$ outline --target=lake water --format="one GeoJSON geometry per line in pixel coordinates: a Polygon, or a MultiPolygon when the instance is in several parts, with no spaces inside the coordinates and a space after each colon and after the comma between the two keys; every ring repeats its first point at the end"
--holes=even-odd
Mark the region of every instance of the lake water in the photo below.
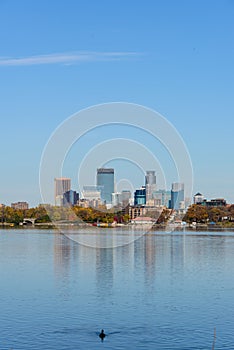
{"type": "Polygon", "coordinates": [[[148,234],[125,246],[112,249],[90,248],[77,243],[54,231],[31,230],[0,230],[0,350],[7,350],[42,350],[152,349],[205,350],[234,349],[234,234],[226,232],[180,232],[169,234],[157,232],[148,234]],[[103,327],[107,335],[103,343],[99,340],[98,334],[103,327]]]}

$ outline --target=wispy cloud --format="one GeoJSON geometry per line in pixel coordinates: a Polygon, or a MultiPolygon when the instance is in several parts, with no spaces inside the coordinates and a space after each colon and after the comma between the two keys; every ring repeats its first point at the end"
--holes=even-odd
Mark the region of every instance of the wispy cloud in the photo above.
{"type": "Polygon", "coordinates": [[[84,62],[106,61],[123,60],[139,56],[140,54],[136,52],[79,52],[77,53],[61,53],[42,55],[23,57],[5,57],[0,58],[0,66],[29,66],[33,65],[54,64],[72,64],[84,62]]]}

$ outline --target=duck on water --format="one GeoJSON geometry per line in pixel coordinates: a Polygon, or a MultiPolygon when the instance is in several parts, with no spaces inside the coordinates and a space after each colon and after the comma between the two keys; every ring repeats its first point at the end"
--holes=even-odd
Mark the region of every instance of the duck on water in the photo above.
{"type": "Polygon", "coordinates": [[[102,329],[99,335],[99,336],[101,339],[103,341],[106,335],[104,332],[104,330],[102,329]]]}

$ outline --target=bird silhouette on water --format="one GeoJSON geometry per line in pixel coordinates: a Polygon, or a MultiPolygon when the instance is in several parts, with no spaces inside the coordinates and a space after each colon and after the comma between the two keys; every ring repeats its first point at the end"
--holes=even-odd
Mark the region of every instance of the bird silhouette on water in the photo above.
{"type": "Polygon", "coordinates": [[[99,335],[99,337],[101,338],[102,342],[106,336],[106,334],[105,334],[103,329],[102,329],[99,335]]]}

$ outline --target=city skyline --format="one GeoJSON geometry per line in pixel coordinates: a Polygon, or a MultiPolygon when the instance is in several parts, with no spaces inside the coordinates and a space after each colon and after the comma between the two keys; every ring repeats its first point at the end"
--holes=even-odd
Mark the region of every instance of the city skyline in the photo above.
{"type": "MultiPolygon", "coordinates": [[[[234,6],[231,1],[191,1],[187,3],[183,1],[149,1],[144,6],[140,3],[134,3],[134,12],[131,4],[121,1],[110,6],[106,0],[100,4],[90,0],[81,4],[72,0],[69,6],[62,4],[56,6],[43,0],[38,3],[24,2],[24,6],[19,2],[14,0],[9,3],[5,1],[0,4],[0,27],[2,33],[8,33],[1,40],[0,68],[1,80],[0,86],[1,100],[0,110],[2,135],[0,143],[2,164],[1,171],[0,202],[9,203],[20,200],[26,200],[32,205],[42,202],[38,176],[43,150],[51,135],[61,123],[74,113],[90,106],[113,101],[123,101],[143,105],[159,112],[177,129],[184,141],[191,157],[194,170],[194,193],[201,191],[209,198],[224,197],[229,203],[234,203],[234,190],[232,152],[234,144],[232,133],[234,122],[233,116],[234,106],[233,96],[234,52],[233,44],[234,26],[233,20],[234,6]]],[[[100,129],[85,138],[79,149],[79,153],[88,152],[87,146],[94,140],[102,142],[108,138],[110,132],[100,129]]],[[[149,144],[149,149],[155,149],[156,154],[160,153],[160,147],[154,147],[149,135],[140,135],[140,139],[149,144]]],[[[72,178],[73,158],[66,172],[73,182],[77,181],[76,175],[72,178]]],[[[141,186],[138,175],[133,184],[136,188],[141,186]]],[[[77,153],[77,163],[82,162],[82,157],[77,153]]],[[[134,169],[130,168],[130,172],[134,175],[134,169]]],[[[167,183],[171,183],[173,179],[169,178],[167,183]]]]}
{"type": "MultiPolygon", "coordinates": [[[[121,191],[122,195],[125,191],[128,198],[132,200],[135,204],[135,196],[138,191],[141,199],[144,191],[145,200],[142,203],[140,199],[139,204],[146,205],[151,205],[154,198],[156,204],[158,198],[160,197],[162,201],[162,205],[168,207],[171,205],[163,204],[171,200],[172,200],[172,207],[179,210],[178,203],[181,201],[188,201],[189,205],[195,203],[199,203],[203,201],[209,201],[205,195],[199,192],[195,193],[194,192],[190,198],[184,196],[184,183],[174,182],[171,183],[171,189],[167,188],[157,188],[157,183],[156,181],[157,175],[154,170],[146,170],[142,179],[145,179],[145,184],[141,183],[141,185],[136,187],[131,191],[126,188],[121,191]],[[153,188],[146,188],[150,181],[153,188]],[[168,196],[169,192],[172,198],[169,200],[168,196]],[[177,194],[173,197],[173,192],[177,194]],[[148,197],[150,192],[150,198],[148,197]],[[174,205],[178,202],[176,206],[174,205]]],[[[98,205],[102,203],[111,204],[113,200],[106,202],[106,192],[102,193],[104,185],[98,185],[98,175],[96,179],[96,184],[89,185],[85,184],[80,192],[75,192],[79,188],[79,184],[73,188],[71,178],[63,176],[59,178],[54,178],[54,185],[53,189],[54,193],[54,201],[50,203],[37,203],[36,205],[48,204],[62,206],[70,203],[74,205],[75,203],[68,198],[89,199],[96,199],[98,205]],[[76,189],[72,190],[72,188],[76,189]]],[[[115,173],[115,169],[111,168],[101,168],[97,169],[97,176],[99,172],[105,174],[112,174],[113,185],[114,191],[116,188],[115,173]]],[[[4,203],[0,203],[0,205],[7,205],[13,207],[21,206],[25,204],[29,207],[28,201],[18,200],[18,202],[4,203]]],[[[221,200],[225,200],[224,196],[216,197],[210,198],[210,201],[221,200]]],[[[107,196],[121,194],[117,190],[109,193],[107,196]]],[[[230,201],[229,204],[233,204],[230,201]]],[[[188,205],[184,206],[188,208],[188,205]]]]}
{"type": "MultiPolygon", "coordinates": [[[[46,204],[62,206],[69,204],[77,204],[70,198],[84,199],[88,199],[89,197],[96,200],[98,205],[102,203],[113,204],[113,198],[110,200],[111,195],[116,195],[121,193],[116,190],[116,181],[115,177],[116,173],[114,168],[107,168],[103,167],[96,170],[97,174],[95,182],[97,184],[85,184],[82,190],[75,192],[80,188],[79,184],[72,186],[72,179],[66,176],[54,178],[54,185],[53,189],[54,193],[54,201],[47,203],[40,202],[33,206],[46,204]],[[111,183],[104,190],[106,178],[100,179],[100,175],[103,176],[112,175],[111,183]],[[108,197],[108,201],[106,201],[106,196],[108,197]],[[113,188],[113,192],[111,192],[111,188],[113,188]]],[[[155,170],[145,170],[145,173],[142,177],[142,183],[134,188],[132,191],[127,188],[122,188],[122,193],[126,192],[128,195],[130,192],[130,198],[134,204],[147,205],[157,205],[156,203],[160,196],[163,205],[177,209],[179,209],[179,202],[188,202],[185,208],[186,208],[191,204],[206,201],[208,197],[199,192],[194,192],[190,198],[185,196],[184,187],[184,183],[176,182],[172,182],[170,188],[158,188],[156,180],[157,176],[155,170]],[[139,203],[136,202],[136,194],[140,198],[144,195],[145,199],[143,201],[140,199],[139,203]],[[169,200],[168,195],[170,193],[172,199],[169,200]],[[168,203],[168,199],[171,204],[164,204],[164,201],[168,203]],[[173,193],[175,193],[175,198],[173,198],[173,193]],[[154,198],[155,203],[151,202],[154,198]]],[[[26,204],[31,207],[28,202],[24,197],[24,201],[16,199],[19,202],[4,203],[0,201],[0,205],[5,205],[13,207],[18,205],[20,206],[26,204]]],[[[221,200],[226,200],[223,196],[210,197],[210,201],[221,200]]],[[[227,203],[232,204],[232,202],[228,202],[227,203]]]]}
{"type": "Polygon", "coordinates": [[[145,183],[138,188],[134,188],[132,192],[128,189],[123,189],[121,193],[116,191],[115,170],[114,168],[97,168],[96,185],[84,185],[83,190],[79,193],[71,189],[71,179],[67,177],[55,178],[54,180],[55,184],[54,188],[55,194],[55,205],[63,206],[69,204],[74,205],[78,203],[65,199],[69,196],[75,196],[79,202],[79,200],[88,200],[94,208],[102,204],[105,204],[114,206],[113,202],[118,206],[118,196],[124,196],[123,201],[128,199],[128,204],[134,203],[134,205],[157,206],[163,206],[177,210],[182,209],[187,209],[190,205],[204,202],[221,201],[226,202],[225,198],[211,198],[209,201],[204,195],[199,192],[195,193],[189,198],[185,196],[185,187],[184,183],[178,182],[172,182],[170,190],[166,188],[157,188],[157,175],[155,170],[145,170],[145,176],[144,174],[145,183]],[[56,202],[56,198],[57,196],[62,197],[57,204],[56,202]]]}

